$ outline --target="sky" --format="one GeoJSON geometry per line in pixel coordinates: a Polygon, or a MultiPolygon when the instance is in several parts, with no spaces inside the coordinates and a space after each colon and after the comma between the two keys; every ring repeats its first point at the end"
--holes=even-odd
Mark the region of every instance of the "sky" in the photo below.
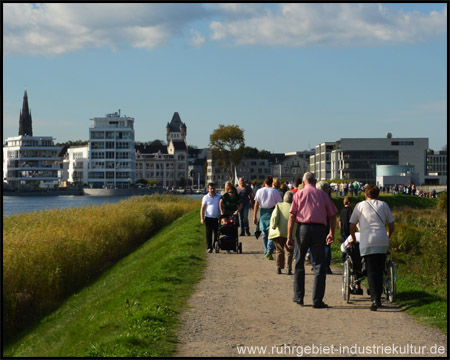
{"type": "Polygon", "coordinates": [[[121,110],[121,114],[134,118],[135,141],[166,140],[165,127],[176,111],[187,125],[187,144],[201,148],[208,147],[210,134],[220,125],[238,125],[244,132],[246,146],[278,153],[307,150],[321,143],[346,138],[384,138],[389,131],[393,137],[428,137],[430,149],[441,150],[447,142],[447,3],[273,3],[207,3],[38,3],[3,3],[3,138],[17,135],[24,92],[26,88],[33,121],[33,135],[38,136],[54,136],[56,142],[88,140],[92,119],[121,110]]]}

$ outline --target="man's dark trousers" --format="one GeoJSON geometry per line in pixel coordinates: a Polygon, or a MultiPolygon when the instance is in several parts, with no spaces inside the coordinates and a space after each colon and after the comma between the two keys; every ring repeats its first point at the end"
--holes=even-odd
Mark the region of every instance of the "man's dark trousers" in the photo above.
{"type": "Polygon", "coordinates": [[[206,238],[207,248],[209,249],[213,249],[213,246],[218,239],[217,240],[218,230],[218,220],[217,218],[213,218],[205,217],[204,221],[206,229],[206,238]],[[213,233],[214,235],[214,244],[212,240],[213,238],[213,233]]]}
{"type": "Polygon", "coordinates": [[[298,300],[303,299],[305,292],[305,269],[304,265],[305,257],[309,247],[314,261],[314,281],[312,297],[314,306],[322,303],[325,291],[326,275],[326,264],[325,253],[326,237],[327,235],[325,226],[321,224],[306,224],[302,223],[297,226],[299,226],[299,237],[296,237],[295,252],[295,256],[296,260],[294,276],[294,300],[298,300]]]}

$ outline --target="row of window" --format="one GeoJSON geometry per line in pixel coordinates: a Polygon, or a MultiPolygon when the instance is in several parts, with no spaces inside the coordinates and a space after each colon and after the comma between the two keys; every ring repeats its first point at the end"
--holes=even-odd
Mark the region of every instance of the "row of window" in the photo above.
{"type": "Polygon", "coordinates": [[[99,171],[95,172],[96,171],[90,171],[89,174],[89,178],[94,179],[122,179],[127,179],[131,178],[131,173],[126,171],[122,172],[99,171]]]}
{"type": "Polygon", "coordinates": [[[55,150],[22,150],[18,151],[8,151],[7,154],[8,159],[23,158],[28,158],[49,157],[57,157],[57,151],[55,150]]]}
{"type": "Polygon", "coordinates": [[[131,159],[131,153],[129,152],[92,152],[91,155],[91,159],[131,159]]]}

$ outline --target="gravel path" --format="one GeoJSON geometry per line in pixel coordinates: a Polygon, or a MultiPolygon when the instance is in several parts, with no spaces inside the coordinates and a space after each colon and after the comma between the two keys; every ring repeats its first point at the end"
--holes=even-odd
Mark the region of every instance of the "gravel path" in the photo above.
{"type": "Polygon", "coordinates": [[[243,245],[243,254],[223,252],[208,254],[208,265],[203,278],[189,302],[189,309],[182,315],[183,325],[179,337],[178,356],[187,357],[298,356],[438,356],[447,357],[447,337],[437,330],[418,324],[392,304],[386,303],[376,312],[369,311],[370,299],[367,295],[352,297],[350,305],[343,301],[341,293],[342,269],[332,267],[334,274],[328,275],[324,300],[331,308],[325,309],[312,309],[312,282],[313,276],[310,266],[306,267],[305,307],[301,307],[292,301],[293,289],[293,276],[276,274],[276,262],[264,259],[261,238],[245,237],[239,238],[243,245]],[[251,346],[256,353],[250,355],[251,346]]]}

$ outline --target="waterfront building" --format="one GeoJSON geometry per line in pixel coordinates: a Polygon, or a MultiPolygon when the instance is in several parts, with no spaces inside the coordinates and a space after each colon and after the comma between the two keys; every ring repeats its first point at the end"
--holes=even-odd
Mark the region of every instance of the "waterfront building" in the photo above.
{"type": "Polygon", "coordinates": [[[124,189],[129,188],[131,184],[135,182],[136,161],[135,152],[135,145],[134,118],[126,116],[121,116],[119,112],[108,114],[103,117],[97,117],[90,119],[94,123],[89,130],[89,162],[87,183],[90,188],[101,188],[124,189]]]}
{"type": "Polygon", "coordinates": [[[61,179],[66,181],[70,184],[77,186],[83,186],[88,183],[89,154],[89,145],[82,145],[80,146],[73,146],[68,148],[66,153],[63,159],[63,165],[65,177],[61,179]]]}
{"type": "Polygon", "coordinates": [[[365,183],[371,182],[376,183],[376,165],[409,165],[414,167],[415,171],[418,175],[417,181],[421,184],[425,182],[426,168],[426,151],[428,148],[428,138],[393,138],[389,133],[386,138],[342,138],[334,142],[328,142],[320,144],[315,147],[315,154],[310,159],[310,171],[314,172],[319,180],[344,179],[354,180],[365,183]]]}
{"type": "Polygon", "coordinates": [[[166,132],[167,146],[163,145],[135,145],[136,157],[136,180],[144,179],[145,180],[154,181],[156,185],[166,187],[174,187],[187,185],[188,177],[188,148],[186,140],[187,134],[187,128],[186,124],[182,122],[178,112],[174,112],[171,122],[167,123],[166,132]]]}
{"type": "Polygon", "coordinates": [[[447,185],[447,151],[435,151],[428,149],[426,157],[426,171],[425,184],[434,185],[440,184],[443,185],[447,185]]]}
{"type": "Polygon", "coordinates": [[[52,137],[38,136],[22,136],[10,137],[6,139],[6,143],[3,148],[3,180],[8,183],[9,187],[15,189],[50,189],[57,188],[59,183],[60,177],[57,175],[60,168],[61,157],[57,157],[61,147],[54,145],[54,140],[52,137]]]}
{"type": "Polygon", "coordinates": [[[22,109],[20,113],[19,124],[19,131],[18,136],[6,138],[3,148],[3,181],[7,183],[10,189],[45,189],[58,187],[60,178],[58,174],[61,159],[58,155],[60,147],[54,145],[54,139],[50,136],[33,136],[31,111],[29,109],[27,91],[25,90],[22,109]]]}

